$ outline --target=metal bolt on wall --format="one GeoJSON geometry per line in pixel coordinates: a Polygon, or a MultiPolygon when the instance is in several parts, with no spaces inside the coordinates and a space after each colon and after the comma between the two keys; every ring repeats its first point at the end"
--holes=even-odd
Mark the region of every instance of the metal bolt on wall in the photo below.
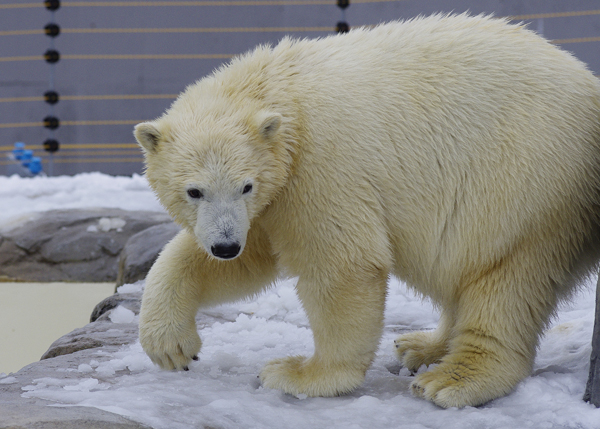
{"type": "Polygon", "coordinates": [[[336,32],[339,33],[345,33],[349,32],[350,28],[347,22],[346,21],[345,12],[346,8],[348,8],[350,4],[350,0],[337,0],[337,5],[341,10],[341,19],[336,25],[336,32]]]}
{"type": "Polygon", "coordinates": [[[49,138],[44,141],[43,145],[44,149],[50,153],[50,161],[49,174],[52,175],[53,165],[53,159],[52,155],[59,150],[60,143],[54,137],[54,132],[60,125],[60,120],[54,115],[54,105],[58,102],[60,98],[58,93],[55,89],[55,65],[60,59],[60,53],[54,48],[54,40],[60,33],[60,27],[54,21],[55,11],[60,8],[60,0],[45,0],[44,5],[51,13],[51,22],[44,27],[44,32],[49,37],[50,43],[50,47],[44,54],[44,58],[50,66],[49,79],[49,90],[44,93],[44,100],[49,106],[49,115],[43,119],[44,127],[49,130],[49,138]]]}

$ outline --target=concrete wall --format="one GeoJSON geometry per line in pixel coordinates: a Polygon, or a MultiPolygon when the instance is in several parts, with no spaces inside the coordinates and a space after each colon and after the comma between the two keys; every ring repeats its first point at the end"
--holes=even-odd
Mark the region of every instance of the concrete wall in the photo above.
{"type": "MultiPolygon", "coordinates": [[[[186,85],[209,73],[233,55],[243,52],[260,43],[275,43],[286,34],[301,37],[316,37],[331,34],[342,13],[333,0],[282,0],[132,1],[62,1],[62,7],[52,14],[38,1],[0,0],[0,174],[11,174],[16,166],[5,158],[16,141],[22,141],[43,158],[44,170],[55,175],[94,171],[116,174],[142,173],[142,158],[132,136],[133,124],[159,116],[186,85]],[[52,108],[42,100],[42,94],[51,87],[52,72],[56,91],[61,95],[61,101],[52,108]],[[53,157],[51,169],[49,154],[42,149],[42,142],[50,137],[57,139],[62,147],[53,157]],[[52,43],[60,53],[62,59],[54,66],[47,65],[42,56],[52,43]],[[40,121],[51,113],[61,120],[61,126],[54,132],[44,128],[40,121]],[[61,34],[53,39],[43,34],[42,28],[52,20],[61,27],[61,34]]],[[[492,13],[530,22],[532,27],[584,60],[596,74],[600,74],[600,7],[597,0],[470,0],[352,0],[345,16],[350,26],[366,25],[438,12],[492,13]]]]}

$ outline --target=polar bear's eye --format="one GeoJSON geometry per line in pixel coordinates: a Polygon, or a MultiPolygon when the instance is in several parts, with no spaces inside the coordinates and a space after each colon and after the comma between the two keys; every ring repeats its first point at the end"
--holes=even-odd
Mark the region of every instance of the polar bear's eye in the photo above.
{"type": "Polygon", "coordinates": [[[246,194],[252,191],[252,184],[247,184],[243,189],[243,194],[246,194]]]}
{"type": "Polygon", "coordinates": [[[200,190],[193,188],[189,189],[188,189],[187,193],[190,198],[197,199],[202,198],[203,196],[202,192],[200,190]]]}

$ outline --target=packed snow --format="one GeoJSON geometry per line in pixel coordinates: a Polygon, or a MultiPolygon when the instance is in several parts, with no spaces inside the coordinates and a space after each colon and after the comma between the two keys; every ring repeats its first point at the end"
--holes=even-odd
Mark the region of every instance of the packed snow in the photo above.
{"type": "MultiPolygon", "coordinates": [[[[443,410],[428,402],[412,397],[408,391],[412,376],[398,364],[394,356],[393,341],[399,333],[419,329],[434,329],[439,315],[427,301],[423,301],[396,279],[391,278],[385,318],[385,330],[377,357],[362,386],[349,395],[333,398],[296,397],[262,387],[257,377],[263,365],[270,360],[287,355],[310,355],[313,350],[312,336],[306,316],[295,294],[295,278],[280,282],[255,300],[223,305],[204,311],[214,321],[198,328],[204,344],[199,361],[191,363],[188,372],[163,371],[151,363],[138,342],[64,370],[79,373],[78,379],[42,378],[23,388],[23,396],[46,399],[61,407],[77,405],[102,409],[146,424],[154,428],[360,428],[442,428],[447,429],[490,428],[569,428],[600,429],[600,410],[582,401],[589,368],[595,299],[595,279],[591,279],[569,303],[564,304],[541,342],[533,373],[509,395],[482,406],[443,410]]],[[[92,172],[71,177],[37,178],[0,177],[0,225],[29,211],[41,211],[56,208],[114,207],[132,210],[162,210],[143,177],[112,177],[92,172]]],[[[119,307],[109,316],[114,324],[137,322],[137,317],[129,310],[119,307]]],[[[140,283],[120,287],[121,292],[136,291],[144,286],[140,283]]],[[[0,374],[0,384],[14,382],[13,377],[0,374]]]]}

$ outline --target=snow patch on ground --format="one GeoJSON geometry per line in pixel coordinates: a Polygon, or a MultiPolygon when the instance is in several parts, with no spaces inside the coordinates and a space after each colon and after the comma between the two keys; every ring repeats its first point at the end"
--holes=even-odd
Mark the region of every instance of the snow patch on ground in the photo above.
{"type": "Polygon", "coordinates": [[[394,355],[393,342],[399,331],[434,328],[439,317],[431,305],[424,303],[401,283],[392,278],[385,319],[386,328],[377,357],[362,386],[350,395],[334,398],[299,398],[261,387],[257,377],[263,365],[272,359],[288,355],[310,355],[313,351],[313,342],[307,319],[295,294],[295,280],[286,280],[253,301],[218,306],[206,312],[225,320],[198,329],[204,344],[199,361],[190,363],[188,372],[164,371],[153,365],[138,343],[124,347],[102,363],[93,360],[77,367],[86,377],[79,380],[41,379],[26,387],[23,396],[50,400],[61,406],[74,405],[94,407],[116,413],[159,429],[203,427],[236,428],[312,428],[319,427],[342,428],[446,428],[450,429],[511,428],[568,428],[599,429],[600,410],[581,401],[589,368],[590,344],[594,311],[593,287],[586,288],[568,305],[563,306],[555,322],[542,340],[533,375],[520,384],[512,394],[477,408],[443,410],[428,402],[412,397],[408,390],[413,377],[406,370],[400,369],[394,355]]]}

